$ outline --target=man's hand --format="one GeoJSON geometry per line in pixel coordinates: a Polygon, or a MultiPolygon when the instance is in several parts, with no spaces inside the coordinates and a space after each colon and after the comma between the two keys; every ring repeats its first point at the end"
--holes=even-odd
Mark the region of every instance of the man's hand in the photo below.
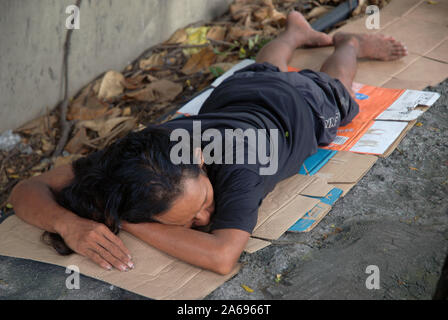
{"type": "Polygon", "coordinates": [[[58,205],[50,188],[55,191],[60,191],[72,181],[74,174],[71,165],[63,165],[41,175],[22,181],[15,186],[8,201],[13,204],[16,215],[24,221],[49,232],[59,234],[73,251],[89,258],[102,267],[110,270],[112,266],[120,270],[125,271],[133,267],[129,252],[121,240],[115,235],[103,224],[77,216],[72,212],[58,205]]]}
{"type": "Polygon", "coordinates": [[[77,253],[89,258],[104,269],[111,270],[112,266],[122,271],[127,271],[134,268],[129,251],[124,245],[120,238],[111,232],[108,227],[103,224],[87,219],[77,217],[76,220],[66,224],[60,233],[62,237],[68,246],[77,253]]]}

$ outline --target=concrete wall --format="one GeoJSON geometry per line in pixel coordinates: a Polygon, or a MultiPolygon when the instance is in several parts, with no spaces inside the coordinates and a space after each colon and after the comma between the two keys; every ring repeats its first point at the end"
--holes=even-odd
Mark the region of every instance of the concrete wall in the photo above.
{"type": "MultiPolygon", "coordinates": [[[[0,23],[0,133],[8,129],[13,129],[36,117],[45,113],[46,108],[51,109],[63,98],[61,87],[63,47],[67,31],[65,24],[68,15],[65,10],[68,5],[74,4],[76,0],[1,0],[0,23]]],[[[120,71],[149,47],[167,39],[177,29],[195,21],[211,19],[225,12],[231,0],[83,0],[80,7],[80,30],[73,30],[69,60],[69,83],[70,95],[74,95],[79,89],[104,71],[111,69],[120,71]]]]}

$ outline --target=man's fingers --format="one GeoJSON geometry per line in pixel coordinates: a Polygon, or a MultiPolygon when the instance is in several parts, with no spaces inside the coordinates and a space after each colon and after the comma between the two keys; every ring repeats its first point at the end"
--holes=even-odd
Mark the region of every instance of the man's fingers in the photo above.
{"type": "MultiPolygon", "coordinates": [[[[127,249],[121,239],[110,231],[110,230],[106,228],[107,229],[102,232],[102,234],[107,242],[101,241],[101,245],[107,249],[110,249],[111,253],[124,262],[128,264],[131,263],[132,265],[131,256],[129,250],[127,249]]],[[[132,267],[131,264],[130,267],[132,267]]]]}
{"type": "Polygon", "coordinates": [[[118,259],[112,254],[111,255],[110,251],[103,247],[99,244],[97,244],[90,250],[94,250],[99,256],[117,269],[121,271],[127,271],[131,268],[130,267],[118,259]]]}
{"type": "Polygon", "coordinates": [[[91,249],[88,249],[85,253],[85,255],[98,265],[104,269],[108,270],[112,270],[112,266],[97,253],[91,249]]]}

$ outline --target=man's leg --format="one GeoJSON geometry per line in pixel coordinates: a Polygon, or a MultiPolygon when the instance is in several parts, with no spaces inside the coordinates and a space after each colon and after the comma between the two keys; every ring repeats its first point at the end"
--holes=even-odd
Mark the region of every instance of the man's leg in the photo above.
{"type": "Polygon", "coordinates": [[[357,58],[367,58],[381,60],[385,61],[399,59],[407,54],[407,49],[402,43],[392,38],[380,34],[376,35],[338,33],[331,37],[324,33],[313,30],[311,26],[299,12],[293,11],[288,15],[286,30],[275,39],[263,47],[258,54],[255,61],[259,63],[268,62],[278,67],[281,71],[286,72],[288,68],[288,64],[295,49],[305,46],[310,47],[328,46],[335,45],[335,51],[324,63],[321,68],[321,71],[326,73],[332,77],[339,79],[350,93],[353,80],[355,76],[357,67],[357,58]]]}
{"type": "Polygon", "coordinates": [[[304,46],[312,47],[329,46],[333,44],[332,37],[324,33],[313,30],[302,14],[296,11],[292,11],[288,16],[286,30],[273,40],[264,46],[257,55],[256,60],[259,63],[268,62],[278,67],[281,71],[286,72],[290,60],[295,49],[304,46]]]}
{"type": "Polygon", "coordinates": [[[334,35],[333,40],[335,46],[335,50],[331,56],[326,60],[322,66],[320,71],[324,72],[332,77],[340,80],[348,91],[353,94],[351,89],[353,80],[355,76],[357,68],[357,58],[368,58],[386,61],[399,59],[407,54],[407,49],[401,42],[397,41],[391,37],[387,37],[383,35],[370,35],[360,34],[338,33],[334,35]]]}

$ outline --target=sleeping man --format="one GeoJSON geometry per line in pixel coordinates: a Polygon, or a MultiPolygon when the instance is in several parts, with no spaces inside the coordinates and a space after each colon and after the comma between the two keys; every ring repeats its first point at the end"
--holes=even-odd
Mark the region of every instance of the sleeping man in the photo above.
{"type": "Polygon", "coordinates": [[[77,253],[87,257],[103,268],[126,271],[134,267],[131,254],[117,235],[120,230],[125,230],[154,247],[188,263],[222,274],[228,274],[237,262],[257,222],[258,209],[263,199],[280,181],[298,173],[305,159],[317,151],[317,145],[327,145],[335,138],[338,127],[348,124],[359,112],[351,90],[358,59],[396,60],[406,55],[407,51],[403,44],[388,36],[338,33],[332,37],[314,30],[300,13],[293,11],[288,16],[286,30],[260,50],[255,63],[237,72],[217,87],[203,105],[198,115],[175,119],[160,125],[151,125],[139,132],[133,132],[106,148],[74,162],[21,182],[12,190],[10,200],[18,217],[31,224],[45,230],[44,239],[61,254],[77,253]],[[287,73],[289,60],[297,47],[335,46],[335,50],[322,66],[320,72],[305,70],[287,73]]]}

